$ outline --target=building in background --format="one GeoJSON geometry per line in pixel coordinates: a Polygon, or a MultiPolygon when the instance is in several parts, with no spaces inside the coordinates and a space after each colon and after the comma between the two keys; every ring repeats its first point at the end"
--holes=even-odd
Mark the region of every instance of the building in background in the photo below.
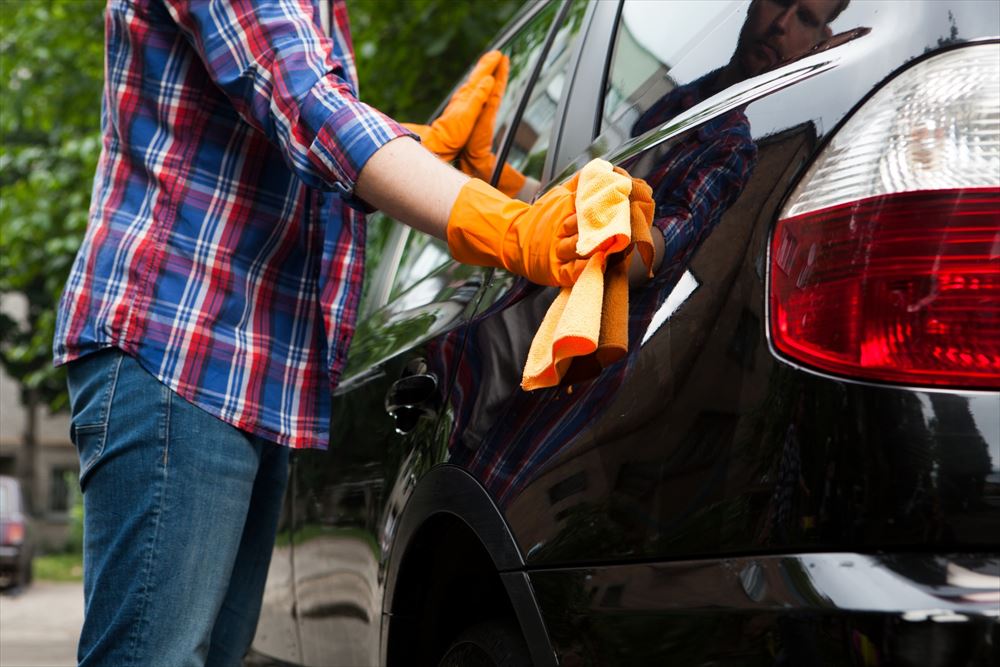
{"type": "MultiPolygon", "coordinates": [[[[43,406],[35,408],[32,422],[32,411],[24,405],[20,383],[0,369],[0,473],[20,478],[24,488],[30,514],[34,517],[39,547],[46,551],[59,550],[64,547],[69,536],[70,513],[75,495],[78,491],[78,461],[75,449],[69,438],[69,413],[52,414],[43,406]],[[29,443],[33,436],[34,444],[29,443]]],[[[16,295],[5,295],[1,307],[9,314],[15,317],[26,307],[16,295]]]]}

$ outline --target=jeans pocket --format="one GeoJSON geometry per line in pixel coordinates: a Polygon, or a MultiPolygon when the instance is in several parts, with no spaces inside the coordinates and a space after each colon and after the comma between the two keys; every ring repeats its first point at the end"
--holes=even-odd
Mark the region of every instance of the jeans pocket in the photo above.
{"type": "Polygon", "coordinates": [[[80,483],[82,489],[87,474],[100,458],[104,450],[106,440],[107,428],[106,424],[93,424],[78,426],[71,424],[70,430],[71,439],[77,450],[80,462],[80,483]]]}
{"type": "Polygon", "coordinates": [[[86,475],[104,452],[111,406],[124,353],[113,348],[94,353],[70,363],[68,370],[68,381],[71,405],[70,437],[78,452],[80,463],[80,481],[82,487],[86,475]]]}

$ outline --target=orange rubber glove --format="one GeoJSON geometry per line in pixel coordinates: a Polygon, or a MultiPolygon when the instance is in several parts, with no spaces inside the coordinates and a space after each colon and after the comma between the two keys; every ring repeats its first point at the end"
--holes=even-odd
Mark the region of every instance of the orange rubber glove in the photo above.
{"type": "MultiPolygon", "coordinates": [[[[449,163],[455,160],[459,153],[468,142],[472,131],[495,87],[495,73],[502,62],[507,62],[506,58],[498,51],[490,51],[481,57],[467,79],[452,96],[442,114],[429,125],[402,123],[402,125],[419,136],[424,147],[434,153],[444,161],[449,163]]],[[[503,73],[504,81],[507,75],[506,65],[503,73]]]]}
{"type": "MultiPolygon", "coordinates": [[[[459,157],[459,168],[466,173],[489,183],[495,169],[497,158],[492,151],[492,146],[496,116],[507,84],[509,69],[509,58],[502,54],[493,75],[494,85],[471,132],[468,142],[459,157]]],[[[507,196],[514,197],[520,192],[526,180],[525,176],[507,163],[503,167],[496,187],[507,196]]]]}
{"type": "MultiPolygon", "coordinates": [[[[502,268],[542,285],[557,286],[572,286],[587,263],[576,251],[578,234],[576,210],[576,192],[579,180],[579,172],[565,184],[555,187],[532,204],[511,199],[479,179],[472,179],[462,188],[450,213],[447,229],[447,239],[451,255],[461,263],[502,268]]],[[[609,180],[605,187],[627,193],[633,184],[628,176],[609,180]]]]}

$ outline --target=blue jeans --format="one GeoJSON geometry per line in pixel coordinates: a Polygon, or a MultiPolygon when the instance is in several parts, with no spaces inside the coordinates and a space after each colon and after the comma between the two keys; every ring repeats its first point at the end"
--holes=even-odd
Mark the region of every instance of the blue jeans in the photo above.
{"type": "Polygon", "coordinates": [[[80,457],[84,510],[84,575],[85,619],[78,651],[79,665],[148,666],[239,665],[254,635],[288,473],[288,449],[250,435],[197,408],[166,387],[130,357],[113,348],[73,361],[67,370],[72,409],[71,433],[80,457]]]}

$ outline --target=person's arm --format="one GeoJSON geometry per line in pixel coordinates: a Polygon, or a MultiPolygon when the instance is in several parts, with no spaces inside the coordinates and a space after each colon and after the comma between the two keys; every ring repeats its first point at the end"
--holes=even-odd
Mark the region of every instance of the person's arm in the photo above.
{"type": "MultiPolygon", "coordinates": [[[[404,221],[415,229],[447,241],[448,222],[462,188],[470,181],[469,177],[442,162],[414,141],[402,138],[387,144],[371,158],[359,177],[356,192],[362,199],[393,217],[404,221]]],[[[636,286],[648,280],[649,274],[642,259],[634,251],[629,270],[630,285],[636,286]]],[[[653,273],[658,268],[664,249],[663,235],[658,233],[651,236],[654,248],[653,273]]]]}
{"type": "Polygon", "coordinates": [[[357,182],[356,194],[372,206],[418,230],[442,240],[446,240],[449,217],[460,191],[471,178],[445,163],[412,139],[400,138],[385,145],[372,156],[362,170],[357,182]]]}
{"type": "Polygon", "coordinates": [[[393,139],[410,134],[400,124],[357,99],[344,63],[334,57],[331,40],[324,34],[307,3],[291,0],[164,0],[169,14],[198,54],[210,79],[229,99],[242,118],[269,138],[280,150],[294,174],[310,188],[339,191],[345,199],[353,193],[358,173],[376,151],[393,139]]]}
{"type": "MultiPolygon", "coordinates": [[[[359,177],[357,194],[367,202],[416,229],[447,241],[452,256],[461,263],[502,268],[542,285],[572,285],[586,263],[576,252],[577,233],[575,207],[577,178],[552,189],[532,204],[510,198],[481,180],[469,177],[444,163],[412,140],[401,138],[386,145],[372,156],[359,177]]],[[[607,187],[621,186],[626,177],[620,177],[607,187]]]]}
{"type": "Polygon", "coordinates": [[[354,196],[361,173],[360,197],[419,230],[447,240],[452,256],[463,263],[501,267],[543,285],[572,285],[584,264],[576,254],[575,187],[559,186],[531,205],[511,199],[477,179],[470,179],[446,165],[406,136],[408,132],[392,119],[357,100],[341,64],[332,57],[332,46],[303,4],[287,0],[264,3],[251,0],[166,0],[171,15],[199,54],[212,81],[228,96],[239,114],[280,148],[289,166],[308,187],[340,191],[343,198],[354,196]]]}
{"type": "Polygon", "coordinates": [[[675,267],[686,265],[690,257],[721,220],[722,216],[738,198],[750,177],[757,160],[757,146],[748,135],[748,130],[737,125],[711,137],[710,142],[699,144],[697,153],[689,163],[667,171],[667,177],[675,177],[675,181],[657,184],[657,189],[663,189],[668,193],[659,200],[653,224],[662,233],[653,235],[663,241],[663,249],[659,254],[667,264],[675,267]]]}

